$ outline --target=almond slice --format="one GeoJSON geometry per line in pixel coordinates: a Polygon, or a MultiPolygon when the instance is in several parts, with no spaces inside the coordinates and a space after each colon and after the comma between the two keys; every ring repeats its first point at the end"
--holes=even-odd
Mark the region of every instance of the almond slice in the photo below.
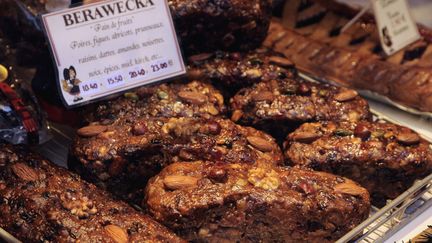
{"type": "Polygon", "coordinates": [[[189,176],[177,175],[174,175],[170,176],[166,176],[163,181],[164,184],[167,189],[172,190],[179,190],[188,188],[193,187],[197,185],[198,179],[194,177],[189,176]]]}
{"type": "Polygon", "coordinates": [[[128,241],[128,235],[126,231],[120,227],[115,225],[108,225],[104,227],[104,228],[107,233],[115,242],[120,243],[127,243],[128,241]]]}
{"type": "Polygon", "coordinates": [[[11,166],[12,170],[16,176],[25,181],[35,181],[39,179],[38,176],[37,172],[34,169],[23,163],[16,163],[11,166]]]}

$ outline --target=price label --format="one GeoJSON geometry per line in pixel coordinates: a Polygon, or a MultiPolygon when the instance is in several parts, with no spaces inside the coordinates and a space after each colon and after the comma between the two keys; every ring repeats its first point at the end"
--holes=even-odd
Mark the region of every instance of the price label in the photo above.
{"type": "Polygon", "coordinates": [[[186,70],[171,17],[167,1],[141,0],[109,0],[46,14],[42,16],[45,29],[46,36],[50,44],[52,54],[58,73],[57,77],[59,90],[64,103],[68,107],[83,105],[110,95],[147,84],[184,75],[186,70]]]}
{"type": "Polygon", "coordinates": [[[388,56],[400,50],[410,44],[421,38],[416,24],[411,17],[406,0],[370,0],[372,4],[376,20],[381,43],[383,49],[388,56]]]}

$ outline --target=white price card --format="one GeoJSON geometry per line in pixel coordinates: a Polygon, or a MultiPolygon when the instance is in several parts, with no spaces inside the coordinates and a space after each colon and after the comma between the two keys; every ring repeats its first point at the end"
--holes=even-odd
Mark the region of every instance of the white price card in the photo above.
{"type": "Polygon", "coordinates": [[[410,44],[421,38],[416,24],[411,17],[406,0],[370,0],[372,4],[374,12],[382,47],[386,54],[390,55],[400,50],[410,44]]]}
{"type": "Polygon", "coordinates": [[[46,14],[42,16],[46,34],[57,69],[58,86],[65,105],[71,107],[82,105],[109,95],[147,84],[184,75],[186,71],[167,1],[155,0],[109,0],[46,14]]]}

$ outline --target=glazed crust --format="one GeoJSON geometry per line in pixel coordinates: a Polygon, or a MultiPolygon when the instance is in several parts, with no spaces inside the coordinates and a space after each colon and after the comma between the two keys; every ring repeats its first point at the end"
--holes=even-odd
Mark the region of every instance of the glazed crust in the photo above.
{"type": "Polygon", "coordinates": [[[180,39],[183,50],[187,54],[210,51],[221,50],[247,50],[258,47],[262,42],[267,34],[269,24],[271,16],[271,0],[220,0],[216,1],[200,0],[168,0],[170,6],[177,33],[180,39]]]}
{"type": "Polygon", "coordinates": [[[347,177],[358,182],[363,186],[368,189],[373,199],[374,204],[380,206],[384,205],[387,199],[393,199],[406,190],[413,184],[414,180],[419,179],[432,172],[432,148],[428,142],[420,138],[418,134],[407,128],[387,123],[375,123],[362,121],[357,123],[340,122],[342,123],[331,122],[311,123],[305,124],[289,135],[285,144],[285,155],[289,164],[328,172],[347,177]]]}
{"type": "Polygon", "coordinates": [[[196,117],[209,118],[223,115],[226,111],[222,94],[211,85],[203,82],[195,81],[185,83],[181,82],[166,83],[142,87],[113,100],[101,102],[85,110],[84,116],[87,123],[96,122],[100,122],[104,124],[122,124],[133,123],[137,118],[150,117],[196,117]]]}
{"type": "Polygon", "coordinates": [[[258,163],[254,165],[242,164],[216,164],[212,162],[199,162],[190,163],[175,163],[168,166],[157,176],[151,179],[146,189],[146,197],[143,203],[149,210],[155,219],[172,229],[188,241],[215,242],[333,242],[368,217],[369,211],[369,195],[367,191],[350,180],[335,176],[327,173],[267,166],[258,163]]]}
{"type": "Polygon", "coordinates": [[[86,178],[102,184],[116,194],[125,197],[124,193],[132,192],[143,187],[149,178],[155,175],[164,167],[173,162],[181,160],[190,161],[205,159],[226,163],[245,163],[252,164],[262,157],[272,164],[283,164],[283,157],[282,153],[272,137],[262,132],[249,127],[242,127],[226,119],[218,119],[208,120],[196,118],[146,118],[138,120],[133,124],[104,126],[94,125],[77,130],[79,135],[73,146],[72,152],[74,159],[70,162],[70,167],[78,169],[80,174],[87,174],[86,178]]]}
{"type": "Polygon", "coordinates": [[[296,78],[298,79],[292,79],[272,80],[269,82],[261,82],[249,88],[245,88],[239,91],[230,101],[230,106],[232,110],[232,120],[241,124],[250,125],[263,129],[276,137],[286,136],[287,132],[293,130],[300,124],[305,122],[326,120],[345,121],[350,121],[369,120],[371,115],[367,101],[357,95],[355,91],[328,85],[313,83],[296,78]]]}
{"type": "Polygon", "coordinates": [[[20,147],[0,145],[0,226],[23,242],[75,242],[79,241],[86,242],[142,242],[146,241],[157,242],[184,242],[165,228],[147,216],[136,211],[125,203],[113,200],[110,196],[93,185],[83,181],[79,177],[20,147]]]}
{"type": "Polygon", "coordinates": [[[222,91],[225,96],[231,97],[241,88],[250,86],[255,83],[277,79],[281,79],[289,77],[294,77],[296,73],[294,65],[291,61],[272,51],[266,48],[261,48],[246,53],[236,52],[225,52],[203,53],[192,56],[188,58],[188,77],[192,80],[201,80],[210,82],[222,91]]]}

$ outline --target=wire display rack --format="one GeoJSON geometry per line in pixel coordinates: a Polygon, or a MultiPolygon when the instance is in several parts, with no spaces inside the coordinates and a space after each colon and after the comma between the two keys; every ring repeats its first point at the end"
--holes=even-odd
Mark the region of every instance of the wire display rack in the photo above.
{"type": "Polygon", "coordinates": [[[420,181],[417,181],[413,186],[398,197],[390,202],[384,207],[380,209],[372,206],[371,216],[366,220],[337,241],[338,243],[349,242],[365,242],[369,243],[376,242],[383,242],[391,235],[407,224],[414,218],[423,212],[432,205],[432,174],[420,181]]]}
{"type": "MultiPolygon", "coordinates": [[[[385,207],[379,208],[372,206],[371,210],[370,217],[336,242],[340,243],[345,242],[367,243],[384,242],[387,238],[395,233],[428,208],[432,206],[432,174],[422,180],[418,181],[410,188],[394,200],[389,201],[385,207]]],[[[54,138],[44,145],[35,149],[40,153],[44,155],[48,159],[61,166],[66,167],[67,154],[74,135],[74,130],[66,126],[52,124],[50,129],[54,138]]],[[[0,242],[4,241],[10,243],[19,243],[20,241],[7,232],[0,228],[0,242]]],[[[402,125],[407,125],[390,119],[386,116],[372,109],[376,119],[383,120],[402,125]]],[[[427,140],[431,142],[432,138],[422,136],[427,140]]],[[[305,79],[313,80],[304,76],[305,79]]]]}

